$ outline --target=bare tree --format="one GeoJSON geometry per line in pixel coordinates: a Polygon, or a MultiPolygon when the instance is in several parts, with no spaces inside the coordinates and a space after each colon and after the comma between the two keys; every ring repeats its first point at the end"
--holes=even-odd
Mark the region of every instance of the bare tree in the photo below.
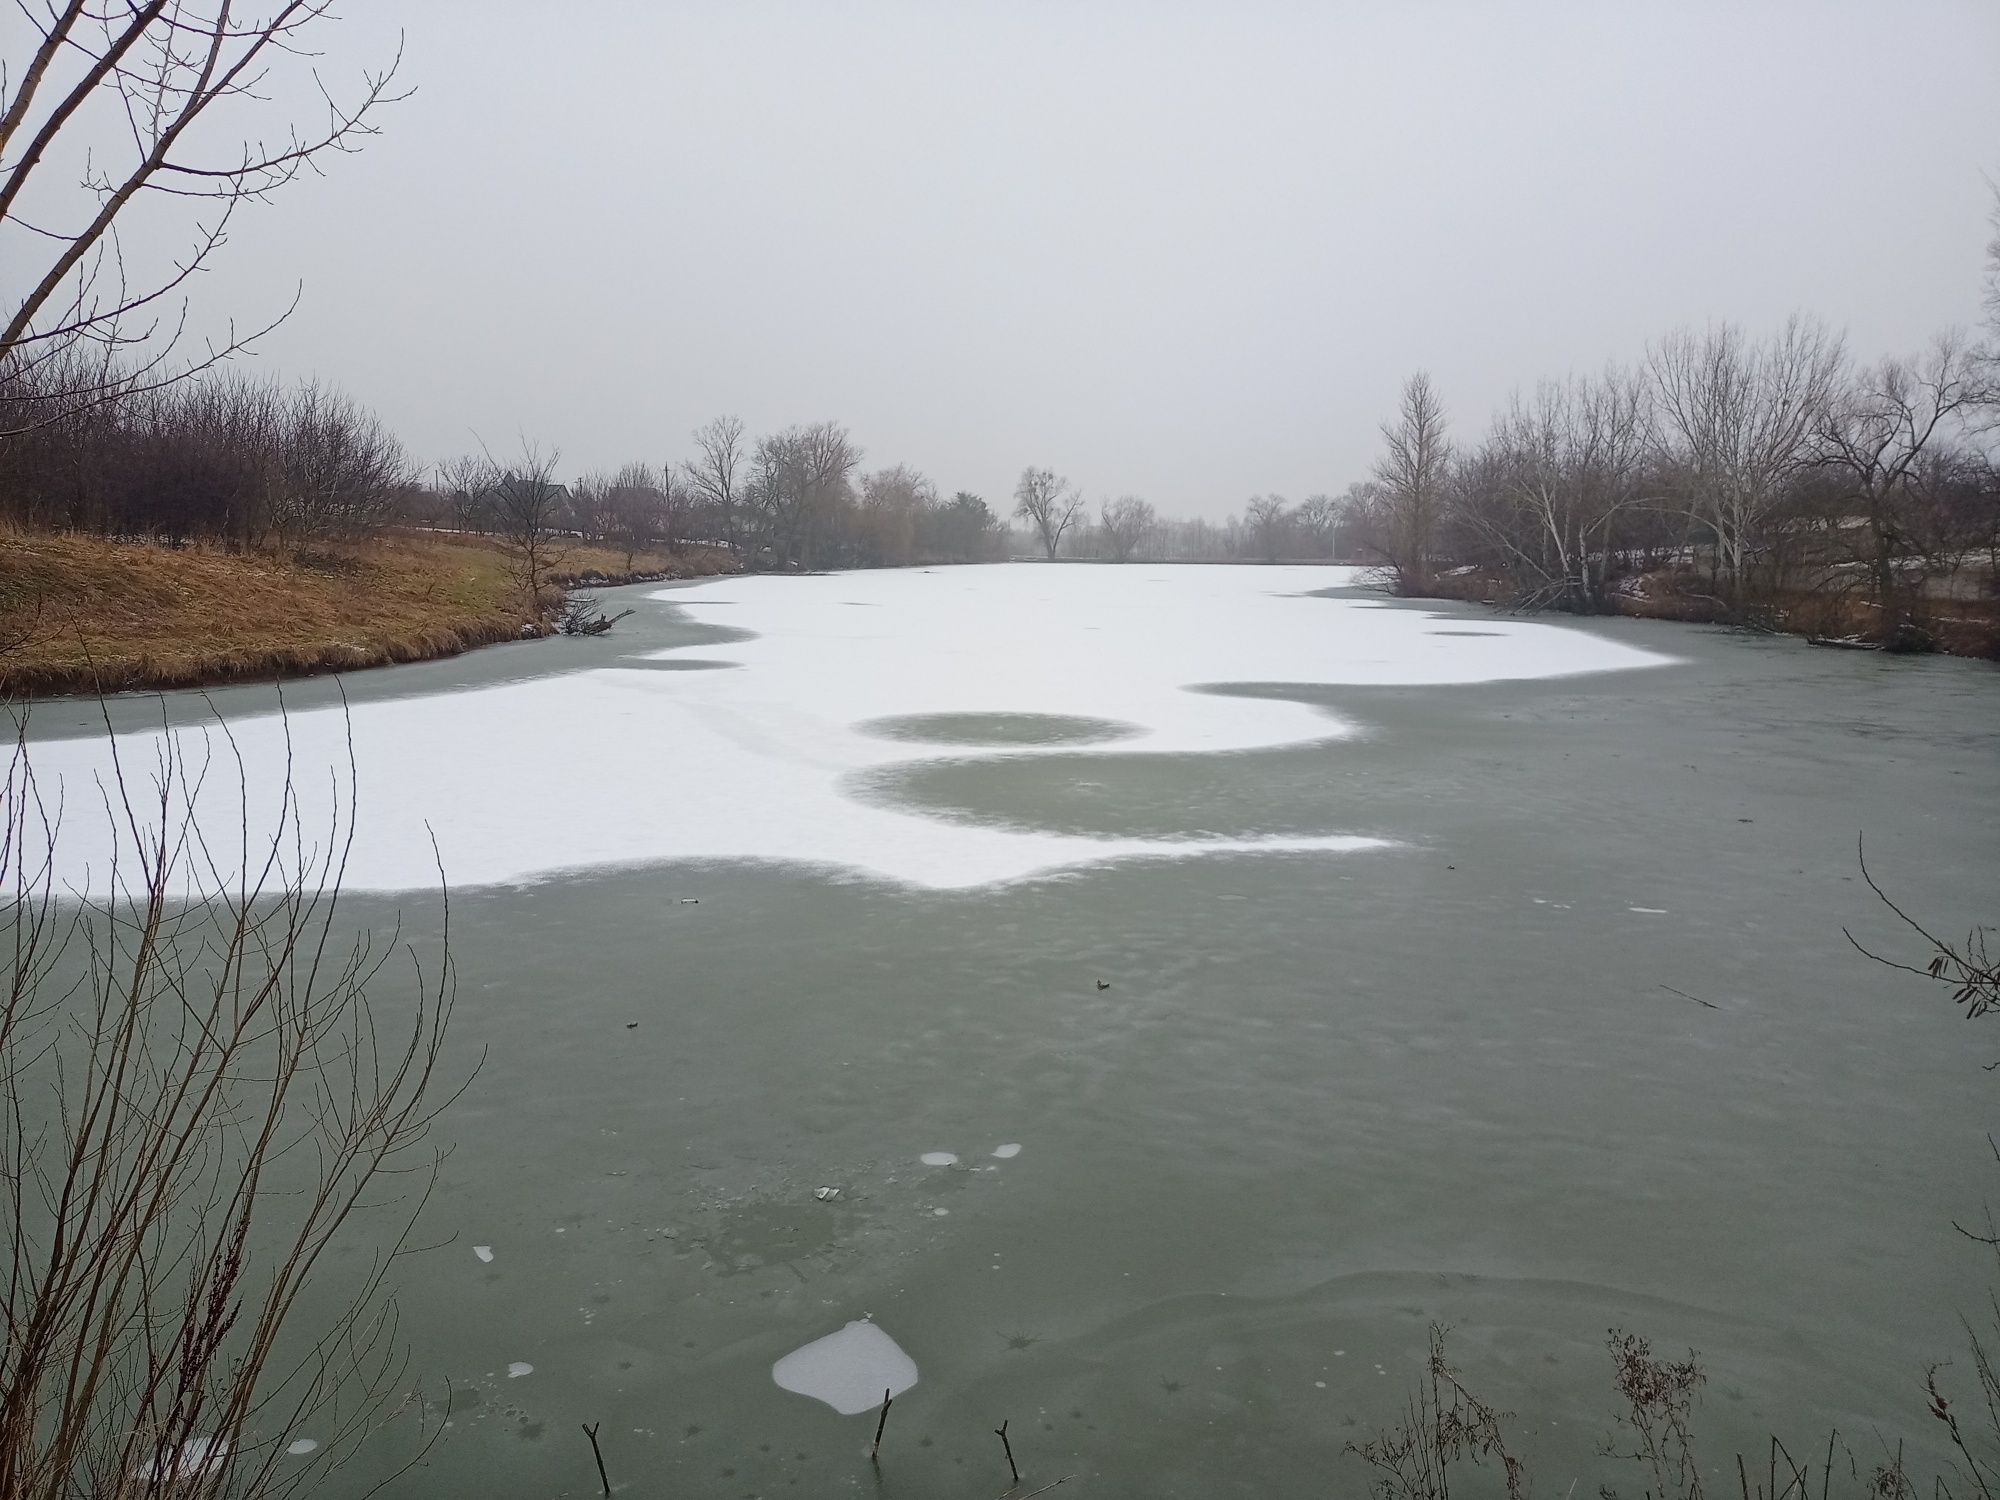
{"type": "Polygon", "coordinates": [[[1755,343],[1727,322],[1702,331],[1676,330],[1648,353],[1647,368],[1656,398],[1663,459],[1688,514],[1711,533],[1720,585],[1735,610],[1743,609],[1753,561],[1767,548],[1770,517],[1785,498],[1789,481],[1810,455],[1810,438],[1839,383],[1844,357],[1840,339],[1814,320],[1795,315],[1771,337],[1755,343]]]}
{"type": "Polygon", "coordinates": [[[1292,519],[1306,540],[1323,556],[1333,556],[1335,552],[1335,539],[1341,516],[1340,504],[1329,494],[1317,493],[1306,498],[1294,511],[1292,519]]]}
{"type": "Polygon", "coordinates": [[[763,525],[764,537],[778,566],[814,567],[817,547],[833,516],[850,501],[849,477],[862,456],[844,427],[830,421],[794,427],[759,440],[752,457],[752,475],[747,497],[763,525]]]}
{"type": "Polygon", "coordinates": [[[135,1500],[312,1492],[355,1450],[404,1376],[387,1278],[412,1247],[411,1228],[442,1159],[424,1140],[442,1103],[433,1091],[455,983],[447,943],[429,960],[412,947],[409,988],[385,966],[399,954],[335,923],[351,831],[351,794],[329,828],[305,829],[288,779],[274,829],[261,836],[245,810],[242,833],[211,845],[192,820],[194,789],[214,768],[169,739],[150,787],[118,771],[103,789],[122,852],[98,883],[78,890],[58,875],[59,814],[44,802],[20,742],[0,790],[0,923],[9,980],[0,1001],[0,1248],[7,1260],[5,1353],[0,1358],[0,1494],[32,1500],[114,1495],[135,1500]],[[317,1288],[345,1280],[343,1309],[321,1327],[300,1327],[297,1301],[309,1278],[317,1288]],[[344,1258],[346,1234],[386,1215],[375,1254],[344,1258]],[[323,1443],[311,1460],[284,1456],[302,1427],[323,1443]]]}
{"type": "Polygon", "coordinates": [[[390,518],[397,496],[412,472],[401,445],[375,415],[344,394],[310,382],[293,391],[281,418],[273,499],[268,523],[278,546],[293,549],[333,538],[353,538],[376,530],[390,518]]]}
{"type": "MultiPolygon", "coordinates": [[[[1986,325],[1995,342],[2000,344],[2000,184],[1993,189],[1994,204],[1988,219],[1992,234],[1987,246],[1984,282],[1984,308],[1986,325]]],[[[2000,357],[2000,347],[1993,351],[1996,357],[2000,357]]]]}
{"type": "Polygon", "coordinates": [[[1397,418],[1380,428],[1388,450],[1374,468],[1387,518],[1386,554],[1400,593],[1422,595],[1430,590],[1451,455],[1445,410],[1427,374],[1419,371],[1405,381],[1397,418]]]}
{"type": "Polygon", "coordinates": [[[1825,409],[1815,437],[1819,468],[1833,485],[1843,513],[1836,518],[1836,533],[1868,578],[1882,615],[1876,638],[1894,649],[1924,648],[1930,639],[1918,621],[1924,583],[1958,565],[1955,547],[1939,537],[1941,483],[1953,470],[1953,449],[1995,394],[1992,370],[1962,336],[1948,332],[1917,359],[1886,359],[1860,377],[1825,409]]]}
{"type": "Polygon", "coordinates": [[[1531,402],[1517,396],[1464,476],[1459,514],[1497,551],[1515,580],[1517,605],[1530,608],[1557,607],[1580,613],[1608,608],[1608,577],[1613,557],[1613,529],[1623,512],[1639,500],[1639,477],[1647,452],[1646,387],[1642,379],[1613,369],[1600,378],[1541,383],[1531,402]]]}
{"type": "Polygon", "coordinates": [[[440,463],[436,469],[436,485],[446,499],[451,526],[456,530],[484,533],[491,528],[490,493],[496,477],[492,460],[486,454],[470,454],[440,463]]]}
{"type": "Polygon", "coordinates": [[[868,562],[896,566],[916,561],[924,520],[939,505],[936,487],[926,475],[903,464],[869,473],[861,480],[858,518],[868,562]]]}
{"type": "Polygon", "coordinates": [[[532,621],[540,622],[555,604],[553,578],[565,555],[560,526],[568,504],[567,489],[552,479],[560,454],[524,440],[518,462],[497,470],[485,499],[499,534],[510,548],[524,608],[532,621]]]}
{"type": "MultiPolygon", "coordinates": [[[[228,337],[188,358],[177,354],[188,304],[173,305],[222,244],[238,207],[265,199],[332,154],[354,151],[375,131],[374,113],[393,98],[395,66],[364,76],[354,98],[342,104],[313,78],[326,117],[311,129],[288,123],[279,138],[243,137],[301,60],[314,56],[317,35],[332,18],[330,0],[282,0],[260,18],[246,18],[227,0],[129,0],[109,6],[88,0],[24,0],[16,7],[35,39],[0,79],[0,253],[16,291],[0,307],[0,374],[10,383],[69,353],[89,349],[96,371],[64,393],[70,403],[94,403],[158,387],[228,357],[274,326],[228,337]],[[144,196],[196,205],[187,249],[150,274],[135,270],[116,232],[130,207],[144,196]],[[85,160],[81,183],[60,181],[68,161],[85,160]],[[241,145],[210,154],[234,121],[241,145]],[[137,350],[137,365],[120,369],[119,354],[137,350]]],[[[21,423],[0,417],[0,429],[21,423]]]]}
{"type": "Polygon", "coordinates": [[[1245,525],[1259,554],[1267,564],[1277,561],[1288,516],[1287,502],[1282,495],[1252,496],[1245,506],[1245,525]]]}
{"type": "Polygon", "coordinates": [[[744,423],[734,415],[724,415],[695,430],[693,437],[697,447],[697,457],[686,466],[686,481],[695,501],[711,510],[724,544],[735,552],[741,545],[740,524],[742,472],[748,462],[744,442],[744,423]]]}
{"type": "Polygon", "coordinates": [[[1142,498],[1127,495],[1100,505],[1100,532],[1114,561],[1122,563],[1129,561],[1140,547],[1146,543],[1156,528],[1158,518],[1153,506],[1142,498]]]}
{"type": "Polygon", "coordinates": [[[626,464],[610,482],[606,490],[607,535],[623,549],[626,573],[631,573],[638,553],[665,539],[670,547],[677,545],[674,529],[676,507],[669,488],[674,484],[673,470],[655,471],[650,464],[626,464]]]}
{"type": "Polygon", "coordinates": [[[1068,480],[1045,468],[1029,467],[1023,471],[1015,492],[1016,506],[1014,514],[1030,521],[1051,562],[1055,559],[1063,536],[1075,522],[1084,505],[1083,497],[1068,480]]]}

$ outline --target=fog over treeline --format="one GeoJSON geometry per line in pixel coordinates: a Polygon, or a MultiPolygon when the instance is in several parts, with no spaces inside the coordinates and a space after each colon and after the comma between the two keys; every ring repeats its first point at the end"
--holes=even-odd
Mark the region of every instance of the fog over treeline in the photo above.
{"type": "MultiPolygon", "coordinates": [[[[1915,352],[1936,330],[1975,315],[1989,176],[2000,171],[2000,13],[1986,3],[1725,5],[1614,13],[1586,5],[1325,8],[1273,5],[595,7],[582,19],[531,5],[348,6],[315,65],[337,87],[405,47],[398,84],[416,92],[378,115],[379,132],[304,190],[245,207],[192,300],[196,336],[299,309],[257,347],[261,370],[348,391],[377,411],[420,467],[525,436],[563,454],[564,478],[689,455],[688,433],[724,412],[761,434],[832,419],[850,430],[871,468],[905,464],[1004,512],[1024,466],[1048,466],[1099,500],[1141,495],[1163,514],[1221,522],[1252,495],[1337,493],[1367,476],[1403,376],[1429,370],[1462,435],[1506,409],[1516,388],[1639,360],[1670,329],[1726,321],[1760,335],[1800,310],[1825,318],[1858,361],[1915,352]]],[[[162,203],[124,232],[134,264],[183,250],[184,217],[162,203]]],[[[275,80],[272,108],[313,95],[303,72],[275,80]]]]}

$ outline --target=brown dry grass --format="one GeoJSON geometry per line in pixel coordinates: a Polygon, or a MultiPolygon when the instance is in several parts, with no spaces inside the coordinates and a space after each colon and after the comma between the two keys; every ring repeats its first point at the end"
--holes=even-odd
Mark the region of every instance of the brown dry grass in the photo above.
{"type": "MultiPolygon", "coordinates": [[[[78,535],[13,532],[0,536],[0,694],[15,696],[189,686],[351,669],[439,657],[518,636],[530,618],[502,545],[488,538],[394,535],[300,559],[200,545],[175,548],[78,535]]],[[[592,572],[613,583],[637,576],[694,576],[730,570],[731,560],[723,554],[640,554],[628,575],[623,553],[577,545],[565,557],[562,582],[592,572]]]]}

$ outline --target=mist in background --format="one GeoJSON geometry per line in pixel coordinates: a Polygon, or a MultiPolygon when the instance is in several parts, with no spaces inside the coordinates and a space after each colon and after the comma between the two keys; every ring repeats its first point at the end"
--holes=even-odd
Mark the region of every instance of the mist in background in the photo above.
{"type": "MultiPolygon", "coordinates": [[[[907,462],[1004,510],[1023,466],[1053,466],[1092,496],[1137,492],[1168,513],[1220,516],[1257,491],[1336,491],[1365,474],[1405,373],[1428,367],[1458,423],[1478,428],[1521,379],[1630,361],[1675,324],[1728,318],[1761,330],[1798,308],[1822,314],[1862,357],[1914,349],[1941,326],[1974,320],[2000,150],[2000,7],[1990,3],[1734,5],[913,5],[354,3],[321,66],[335,91],[406,43],[402,76],[416,94],[382,115],[382,135],[320,180],[244,213],[194,301],[198,329],[280,311],[303,281],[299,310],[259,347],[258,369],[334,380],[377,409],[422,461],[525,435],[562,450],[562,472],[687,455],[689,429],[720,412],[740,413],[753,432],[829,417],[849,425],[871,465],[907,462]]],[[[184,240],[155,213],[127,250],[166,252],[184,240]]]]}

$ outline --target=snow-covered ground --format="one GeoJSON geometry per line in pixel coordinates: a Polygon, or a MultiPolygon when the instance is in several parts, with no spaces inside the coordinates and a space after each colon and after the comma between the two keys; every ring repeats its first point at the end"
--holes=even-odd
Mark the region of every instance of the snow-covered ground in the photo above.
{"type": "MultiPolygon", "coordinates": [[[[951,822],[855,796],[857,775],[917,760],[1059,753],[1224,753],[1340,737],[1357,728],[1305,704],[1188,691],[1216,683],[1455,684],[1640,668],[1669,660],[1564,626],[1481,617],[1474,626],[1372,601],[1309,597],[1347,575],[1327,567],[1003,566],[719,580],[658,595],[703,621],[755,631],[755,639],[657,654],[732,663],[723,670],[659,670],[643,662],[433,696],[366,703],[351,710],[357,826],[345,883],[350,890],[403,890],[436,884],[432,840],[454,887],[530,882],[564,870],[679,859],[790,860],[932,888],[970,888],[1113,859],[1260,849],[1350,851],[1378,842],[1355,837],[1100,839],[951,822]],[[1053,715],[1118,723],[1125,733],[1091,743],[942,744],[888,732],[880,721],[944,715],[1053,715]]],[[[349,766],[342,714],[318,710],[232,723],[178,739],[190,775],[209,762],[193,812],[220,867],[233,868],[246,806],[253,831],[273,826],[288,750],[305,830],[323,846],[349,766]],[[241,754],[249,796],[242,801],[234,755],[241,754]]],[[[65,798],[60,870],[74,884],[101,877],[113,847],[95,788],[110,766],[106,742],[70,739],[34,747],[41,793],[65,798]]],[[[156,733],[119,741],[127,774],[149,781],[169,748],[156,733]]]]}

